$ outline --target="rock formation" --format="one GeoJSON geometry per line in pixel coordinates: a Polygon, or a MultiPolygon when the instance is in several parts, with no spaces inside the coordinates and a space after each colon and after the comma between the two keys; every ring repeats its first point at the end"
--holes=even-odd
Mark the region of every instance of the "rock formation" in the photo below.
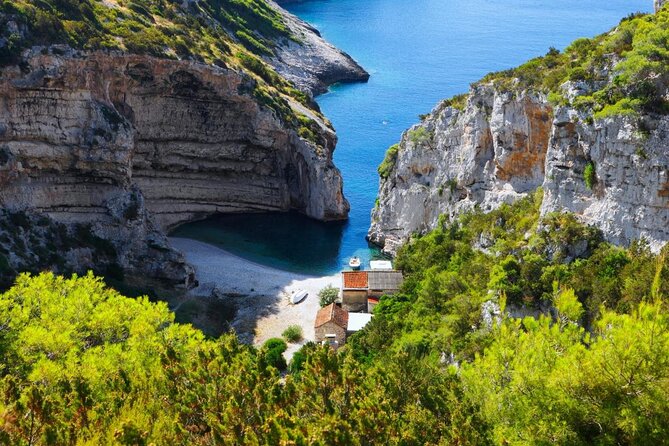
{"type": "MultiPolygon", "coordinates": [[[[437,226],[441,214],[450,219],[462,211],[475,209],[488,210],[522,197],[541,186],[544,192],[542,214],[565,211],[575,212],[584,222],[600,227],[608,239],[615,243],[626,244],[635,239],[646,238],[656,251],[669,237],[669,116],[643,116],[641,131],[636,118],[612,117],[593,120],[592,115],[568,106],[552,106],[544,95],[527,91],[521,93],[503,92],[488,84],[473,86],[463,110],[442,103],[422,122],[403,135],[393,167],[381,181],[378,206],[373,211],[369,239],[391,254],[414,233],[424,232],[437,226]]],[[[563,86],[567,95],[586,94],[585,86],[569,83],[563,86]]]]}
{"type": "Polygon", "coordinates": [[[655,10],[656,12],[660,10],[664,5],[667,1],[668,0],[654,0],[655,10]]]}
{"type": "Polygon", "coordinates": [[[270,0],[269,4],[275,8],[281,15],[289,30],[298,39],[294,40],[284,39],[276,49],[275,55],[267,59],[279,73],[302,89],[311,91],[314,95],[324,93],[329,85],[339,82],[354,82],[365,81],[369,80],[369,74],[348,55],[325,41],[315,28],[286,11],[270,0]]]}
{"type": "MultiPolygon", "coordinates": [[[[78,51],[62,44],[25,49],[16,63],[6,63],[0,72],[0,280],[5,287],[17,272],[48,268],[64,273],[91,270],[136,286],[175,290],[191,287],[195,282],[194,273],[181,254],[171,248],[164,233],[174,226],[216,213],[296,210],[318,220],[347,219],[349,205],[343,195],[341,175],[331,161],[337,138],[314,104],[284,96],[286,103],[277,105],[253,76],[220,60],[214,65],[112,51],[78,51]]],[[[308,94],[322,92],[328,83],[368,79],[368,75],[351,58],[325,42],[312,28],[271,2],[297,39],[278,38],[272,56],[263,57],[308,94]]],[[[27,27],[4,17],[10,36],[29,39],[27,27]]],[[[2,37],[0,47],[12,40],[2,37]]]]}

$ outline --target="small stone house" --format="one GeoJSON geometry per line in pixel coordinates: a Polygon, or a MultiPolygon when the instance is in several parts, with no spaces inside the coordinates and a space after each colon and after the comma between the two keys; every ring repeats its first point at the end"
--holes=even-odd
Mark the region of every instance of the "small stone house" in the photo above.
{"type": "Polygon", "coordinates": [[[368,294],[368,271],[344,271],[342,274],[342,307],[346,310],[354,312],[366,311],[368,294]]]}
{"type": "Polygon", "coordinates": [[[388,294],[394,294],[398,292],[403,282],[403,273],[400,271],[383,271],[379,270],[377,271],[370,271],[368,274],[368,297],[380,298],[382,296],[388,294]]]}
{"type": "Polygon", "coordinates": [[[325,342],[330,344],[333,348],[337,348],[345,343],[347,334],[349,313],[346,310],[333,303],[320,309],[317,314],[314,326],[315,330],[315,339],[317,343],[325,342]]]}
{"type": "Polygon", "coordinates": [[[374,270],[370,271],[346,271],[342,272],[342,307],[347,310],[353,312],[370,312],[377,303],[381,296],[389,294],[394,294],[398,292],[403,281],[403,275],[401,271],[389,270],[374,270]]]}

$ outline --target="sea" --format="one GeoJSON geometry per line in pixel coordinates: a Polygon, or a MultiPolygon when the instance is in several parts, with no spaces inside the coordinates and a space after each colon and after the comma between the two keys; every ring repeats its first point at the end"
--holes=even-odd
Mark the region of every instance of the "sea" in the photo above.
{"type": "Polygon", "coordinates": [[[296,213],[235,215],[219,215],[177,228],[173,235],[192,238],[218,246],[234,254],[265,265],[309,275],[331,274],[346,267],[351,256],[359,256],[365,263],[382,254],[365,240],[378,190],[377,167],[382,161],[387,148],[400,140],[401,133],[420,120],[418,115],[428,113],[439,101],[468,90],[469,85],[490,72],[511,68],[548,51],[551,46],[562,50],[577,37],[591,37],[609,30],[630,13],[652,11],[652,0],[308,0],[281,4],[288,10],[316,27],[326,39],[355,58],[371,75],[369,83],[336,85],[316,99],[325,115],[334,123],[339,139],[333,160],[343,174],[345,194],[352,207],[348,222],[322,223],[296,213]]]}

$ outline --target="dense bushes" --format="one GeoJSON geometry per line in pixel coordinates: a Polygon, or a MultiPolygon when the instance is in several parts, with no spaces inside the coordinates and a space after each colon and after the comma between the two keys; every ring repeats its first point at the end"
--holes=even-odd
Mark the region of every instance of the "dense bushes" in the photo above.
{"type": "Polygon", "coordinates": [[[265,366],[270,366],[282,371],[286,369],[287,365],[283,353],[287,350],[287,346],[286,342],[278,338],[271,338],[264,343],[260,353],[261,353],[261,363],[265,366]]]}
{"type": "Polygon", "coordinates": [[[319,303],[322,308],[333,303],[338,299],[339,295],[339,289],[331,285],[328,285],[319,291],[318,295],[319,297],[319,303]]]}
{"type": "Polygon", "coordinates": [[[667,444],[669,429],[666,419],[669,401],[666,390],[669,385],[669,316],[663,311],[660,303],[643,303],[628,316],[605,311],[590,334],[577,324],[580,306],[573,293],[565,292],[568,296],[557,308],[565,314],[557,323],[544,315],[538,319],[508,320],[494,330],[494,340],[484,354],[462,367],[463,384],[467,389],[467,397],[480,404],[481,416],[491,428],[491,437],[495,444],[528,444],[557,444],[583,445],[600,444],[667,444]]]}
{"type": "Polygon", "coordinates": [[[539,220],[540,193],[487,214],[472,212],[403,247],[395,263],[407,273],[400,295],[382,297],[371,322],[336,353],[309,342],[295,354],[284,377],[286,342],[271,338],[259,350],[239,344],[233,334],[210,340],[191,327],[177,324],[165,305],[122,297],[92,277],[65,279],[46,274],[33,278],[22,276],[14,288],[0,297],[0,444],[282,444],[569,444],[668,444],[669,324],[665,298],[669,293],[669,263],[666,253],[654,256],[642,241],[625,250],[603,242],[598,231],[582,225],[569,214],[555,214],[539,220]],[[543,311],[543,316],[513,319],[505,310],[519,314],[543,311]]]}
{"type": "Polygon", "coordinates": [[[563,53],[553,48],[544,56],[532,60],[516,68],[487,75],[480,83],[492,82],[501,90],[516,91],[531,89],[549,94],[553,102],[561,104],[570,102],[563,96],[560,86],[566,81],[587,82],[593,91],[586,96],[577,97],[572,105],[591,109],[599,119],[619,115],[635,115],[640,112],[669,113],[669,103],[665,97],[669,78],[669,7],[665,7],[656,14],[634,14],[623,20],[613,31],[590,39],[584,38],[574,41],[563,53]]]}
{"type": "Polygon", "coordinates": [[[435,359],[441,352],[452,352],[458,360],[471,359],[487,345],[490,334],[482,317],[482,309],[503,296],[507,304],[513,311],[530,312],[550,307],[559,289],[573,289],[585,311],[583,323],[589,327],[599,316],[602,308],[625,312],[631,311],[655,293],[652,289],[653,278],[658,274],[662,277],[660,295],[669,295],[665,278],[669,272],[669,264],[664,257],[651,254],[646,244],[638,242],[628,249],[621,249],[604,242],[598,230],[581,224],[571,214],[550,214],[540,221],[539,214],[542,192],[510,206],[506,205],[487,214],[477,212],[465,215],[453,223],[442,222],[440,227],[423,237],[415,239],[401,250],[394,264],[408,275],[401,295],[383,299],[375,311],[376,317],[364,335],[355,336],[352,343],[357,356],[362,359],[387,349],[410,352],[435,359]]]}

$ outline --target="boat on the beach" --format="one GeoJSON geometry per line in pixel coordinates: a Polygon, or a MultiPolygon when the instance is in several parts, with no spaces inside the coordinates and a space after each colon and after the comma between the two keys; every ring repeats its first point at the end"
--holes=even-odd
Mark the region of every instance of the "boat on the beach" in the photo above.
{"type": "Polygon", "coordinates": [[[353,269],[359,269],[361,265],[361,261],[359,257],[352,257],[349,262],[349,266],[353,269]]]}
{"type": "Polygon", "coordinates": [[[300,303],[303,300],[307,297],[308,293],[306,290],[298,290],[294,292],[293,292],[291,296],[291,303],[296,304],[300,303]]]}

